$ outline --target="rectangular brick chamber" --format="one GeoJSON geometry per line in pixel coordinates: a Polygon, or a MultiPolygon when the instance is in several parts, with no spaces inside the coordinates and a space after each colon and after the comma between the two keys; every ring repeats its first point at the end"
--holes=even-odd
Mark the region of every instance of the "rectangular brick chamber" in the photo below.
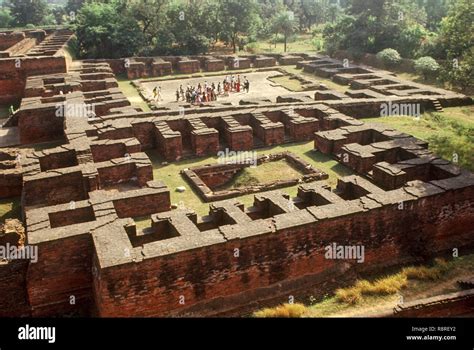
{"type": "Polygon", "coordinates": [[[223,164],[208,165],[182,170],[181,174],[191,186],[205,202],[212,202],[236,197],[248,194],[261,192],[294,186],[300,183],[305,183],[327,179],[328,175],[320,170],[316,169],[296,155],[290,152],[283,152],[260,156],[255,159],[231,160],[223,164]],[[251,184],[229,189],[221,189],[228,184],[245,169],[254,166],[259,166],[266,163],[279,161],[285,160],[288,164],[302,174],[301,178],[281,179],[276,181],[259,184],[251,184]]]}
{"type": "MultiPolygon", "coordinates": [[[[120,61],[89,61],[66,67],[63,56],[46,56],[69,37],[67,33],[36,33],[41,44],[31,50],[35,57],[22,60],[27,78],[13,73],[13,59],[5,59],[0,71],[11,73],[0,82],[7,96],[13,92],[23,99],[19,110],[8,120],[11,127],[17,127],[23,144],[60,140],[62,144],[27,153],[17,162],[15,152],[0,152],[0,197],[20,196],[28,244],[37,245],[41,256],[36,264],[25,262],[0,265],[0,315],[62,316],[76,314],[105,317],[242,315],[258,308],[287,301],[289,295],[312,295],[319,298],[353,282],[361,274],[386,272],[389,267],[425,262],[451,252],[454,246],[462,253],[474,250],[474,175],[429,152],[427,143],[392,129],[364,123],[356,118],[379,115],[381,103],[418,103],[425,107],[473,104],[466,96],[401,80],[386,73],[354,67],[345,68],[340,61],[306,55],[300,67],[319,76],[331,76],[353,88],[351,93],[341,94],[325,89],[320,102],[306,98],[281,96],[274,105],[234,106],[212,106],[188,110],[184,115],[172,108],[146,113],[132,106],[120,90],[109,63],[124,68],[120,61]],[[182,174],[205,200],[211,202],[208,215],[200,217],[191,209],[171,209],[171,195],[145,152],[153,149],[167,163],[187,157],[215,156],[219,150],[248,151],[252,149],[313,140],[315,149],[358,174],[339,178],[335,190],[318,181],[328,176],[289,152],[257,157],[256,164],[283,159],[301,172],[301,178],[262,185],[250,208],[233,198],[218,203],[234,193],[219,193],[219,189],[248,165],[227,163],[187,169],[182,174]],[[325,259],[323,247],[334,242],[366,246],[366,264],[325,259]],[[95,115],[89,120],[73,110],[58,118],[55,104],[94,105],[95,115]],[[272,189],[299,184],[296,197],[272,189]],[[140,229],[135,217],[151,217],[151,227],[140,229]],[[68,301],[71,295],[77,297],[75,306],[68,301]],[[184,296],[185,306],[178,302],[184,296]]],[[[201,69],[222,69],[221,59],[231,69],[240,69],[256,60],[262,65],[273,65],[276,58],[285,63],[297,61],[290,57],[270,56],[263,58],[254,57],[238,58],[221,57],[206,61],[206,57],[137,59],[129,68],[132,76],[168,74],[171,69],[192,72],[201,69]]],[[[31,41],[23,35],[10,37],[15,52],[26,50],[31,41]]]]}

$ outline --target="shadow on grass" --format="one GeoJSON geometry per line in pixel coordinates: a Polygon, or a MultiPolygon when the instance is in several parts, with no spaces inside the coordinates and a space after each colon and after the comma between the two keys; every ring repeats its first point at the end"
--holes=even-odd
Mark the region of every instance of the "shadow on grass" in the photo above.
{"type": "Polygon", "coordinates": [[[207,160],[211,163],[215,163],[217,160],[217,156],[213,157],[189,158],[178,161],[168,162],[163,158],[159,156],[156,149],[155,149],[144,152],[149,156],[151,162],[154,169],[161,169],[167,167],[171,165],[178,167],[182,167],[191,164],[196,164],[205,160],[207,160]]]}

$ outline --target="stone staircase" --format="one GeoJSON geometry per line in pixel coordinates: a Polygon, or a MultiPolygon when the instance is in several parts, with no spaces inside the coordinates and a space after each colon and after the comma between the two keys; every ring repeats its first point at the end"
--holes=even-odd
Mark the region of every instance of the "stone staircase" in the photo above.
{"type": "Polygon", "coordinates": [[[432,103],[434,108],[436,112],[443,112],[444,110],[439,100],[437,99],[432,99],[432,103]]]}

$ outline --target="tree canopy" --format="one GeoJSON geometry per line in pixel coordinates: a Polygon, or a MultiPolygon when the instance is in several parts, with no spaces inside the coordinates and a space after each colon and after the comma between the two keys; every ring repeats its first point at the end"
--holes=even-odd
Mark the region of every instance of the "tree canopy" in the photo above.
{"type": "Polygon", "coordinates": [[[90,58],[121,57],[138,55],[199,54],[209,52],[217,45],[225,44],[235,52],[250,43],[266,41],[275,43],[282,42],[286,52],[288,43],[298,34],[319,35],[314,45],[330,54],[340,50],[347,50],[356,57],[365,53],[377,53],[389,48],[398,52],[402,58],[431,57],[436,60],[445,62],[440,69],[441,76],[448,81],[461,81],[463,74],[470,77],[469,63],[472,59],[474,11],[472,0],[264,0],[68,0],[53,2],[49,0],[6,0],[0,7],[0,27],[39,26],[49,24],[62,24],[74,26],[77,36],[78,57],[90,58]]]}

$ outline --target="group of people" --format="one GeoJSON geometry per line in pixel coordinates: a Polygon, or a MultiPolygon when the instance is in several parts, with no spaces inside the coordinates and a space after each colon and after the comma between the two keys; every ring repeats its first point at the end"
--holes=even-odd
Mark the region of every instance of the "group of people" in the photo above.
{"type": "Polygon", "coordinates": [[[232,76],[226,76],[223,82],[223,86],[224,94],[226,93],[233,92],[239,92],[242,90],[248,93],[250,88],[250,83],[247,78],[248,77],[244,76],[243,83],[242,82],[239,74],[236,78],[233,74],[232,76]]]}
{"type": "Polygon", "coordinates": [[[242,82],[240,75],[235,76],[226,76],[222,83],[218,81],[217,85],[213,82],[209,84],[206,80],[203,84],[199,83],[197,87],[188,85],[185,90],[182,84],[176,91],[176,102],[185,101],[192,104],[200,104],[200,103],[216,101],[219,96],[228,96],[232,92],[239,92],[244,91],[248,93],[250,88],[250,83],[245,75],[242,82]]]}
{"type": "Polygon", "coordinates": [[[200,82],[197,87],[187,85],[186,92],[181,84],[178,90],[177,88],[176,95],[176,101],[179,102],[180,100],[185,101],[188,103],[196,104],[204,102],[209,102],[217,100],[217,94],[218,96],[217,89],[215,83],[209,84],[206,82],[202,85],[200,82]]]}

